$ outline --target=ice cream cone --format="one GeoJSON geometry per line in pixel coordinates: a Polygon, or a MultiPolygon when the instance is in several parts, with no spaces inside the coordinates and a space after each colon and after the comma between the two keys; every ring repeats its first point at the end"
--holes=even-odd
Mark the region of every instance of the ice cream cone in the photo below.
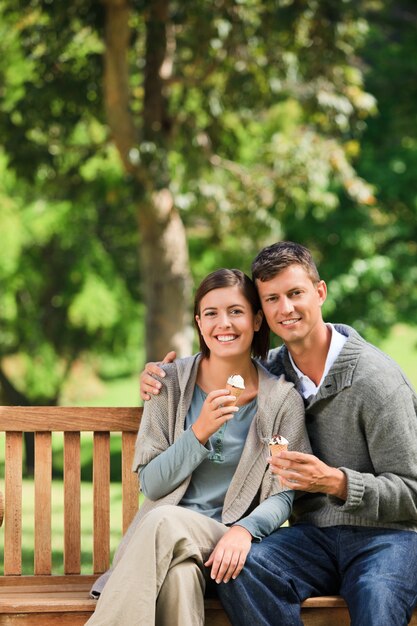
{"type": "Polygon", "coordinates": [[[232,406],[236,405],[238,399],[245,389],[244,380],[240,375],[231,375],[228,379],[225,387],[236,397],[236,400],[228,404],[232,406]]]}
{"type": "Polygon", "coordinates": [[[230,406],[232,406],[236,405],[238,399],[244,390],[244,389],[239,388],[229,384],[226,384],[226,388],[232,393],[230,394],[236,397],[236,400],[232,402],[229,403],[230,406]]]}
{"type": "Polygon", "coordinates": [[[282,436],[278,435],[274,435],[270,440],[268,446],[269,444],[269,451],[271,456],[277,455],[279,452],[288,450],[288,446],[289,442],[282,436]]]}
{"type": "Polygon", "coordinates": [[[270,455],[273,456],[278,454],[279,452],[288,450],[288,444],[283,444],[285,445],[270,445],[269,447],[270,455]]]}

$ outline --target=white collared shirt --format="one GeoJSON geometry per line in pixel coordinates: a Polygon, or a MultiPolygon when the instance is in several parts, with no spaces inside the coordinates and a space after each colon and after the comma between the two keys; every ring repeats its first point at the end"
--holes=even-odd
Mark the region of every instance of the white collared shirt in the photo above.
{"type": "Polygon", "coordinates": [[[297,367],[290,353],[288,353],[292,365],[301,383],[301,392],[304,398],[307,398],[313,395],[316,395],[322,383],[334,362],[340,353],[348,337],[338,332],[332,324],[328,323],[327,327],[331,329],[332,333],[331,340],[328,352],[322,377],[318,385],[317,385],[297,367]]]}

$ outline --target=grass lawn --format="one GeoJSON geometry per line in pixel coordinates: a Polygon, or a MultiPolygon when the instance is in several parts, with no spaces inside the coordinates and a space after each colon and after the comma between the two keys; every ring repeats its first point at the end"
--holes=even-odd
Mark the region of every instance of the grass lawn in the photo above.
{"type": "Polygon", "coordinates": [[[103,392],[85,402],[79,402],[78,405],[98,406],[102,406],[106,407],[111,406],[125,407],[136,406],[139,404],[139,375],[135,375],[127,378],[123,378],[109,381],[103,386],[103,392]]]}
{"type": "Polygon", "coordinates": [[[391,356],[402,368],[414,387],[417,391],[417,327],[410,327],[403,325],[396,325],[393,329],[388,338],[382,341],[379,346],[382,350],[391,356]]]}

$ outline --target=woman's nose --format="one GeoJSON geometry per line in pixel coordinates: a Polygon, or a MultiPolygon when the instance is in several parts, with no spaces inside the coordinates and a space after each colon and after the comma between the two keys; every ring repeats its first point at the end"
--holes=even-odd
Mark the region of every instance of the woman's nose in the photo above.
{"type": "Polygon", "coordinates": [[[230,327],[231,323],[229,316],[226,314],[222,314],[224,315],[220,315],[218,322],[219,326],[223,328],[228,327],[230,327]]]}

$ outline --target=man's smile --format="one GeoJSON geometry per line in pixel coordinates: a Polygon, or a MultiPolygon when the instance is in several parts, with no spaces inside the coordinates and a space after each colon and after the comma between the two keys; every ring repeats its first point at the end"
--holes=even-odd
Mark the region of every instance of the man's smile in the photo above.
{"type": "Polygon", "coordinates": [[[293,325],[301,320],[301,317],[297,318],[293,318],[288,320],[283,320],[280,322],[278,322],[282,325],[287,327],[293,325]]]}

